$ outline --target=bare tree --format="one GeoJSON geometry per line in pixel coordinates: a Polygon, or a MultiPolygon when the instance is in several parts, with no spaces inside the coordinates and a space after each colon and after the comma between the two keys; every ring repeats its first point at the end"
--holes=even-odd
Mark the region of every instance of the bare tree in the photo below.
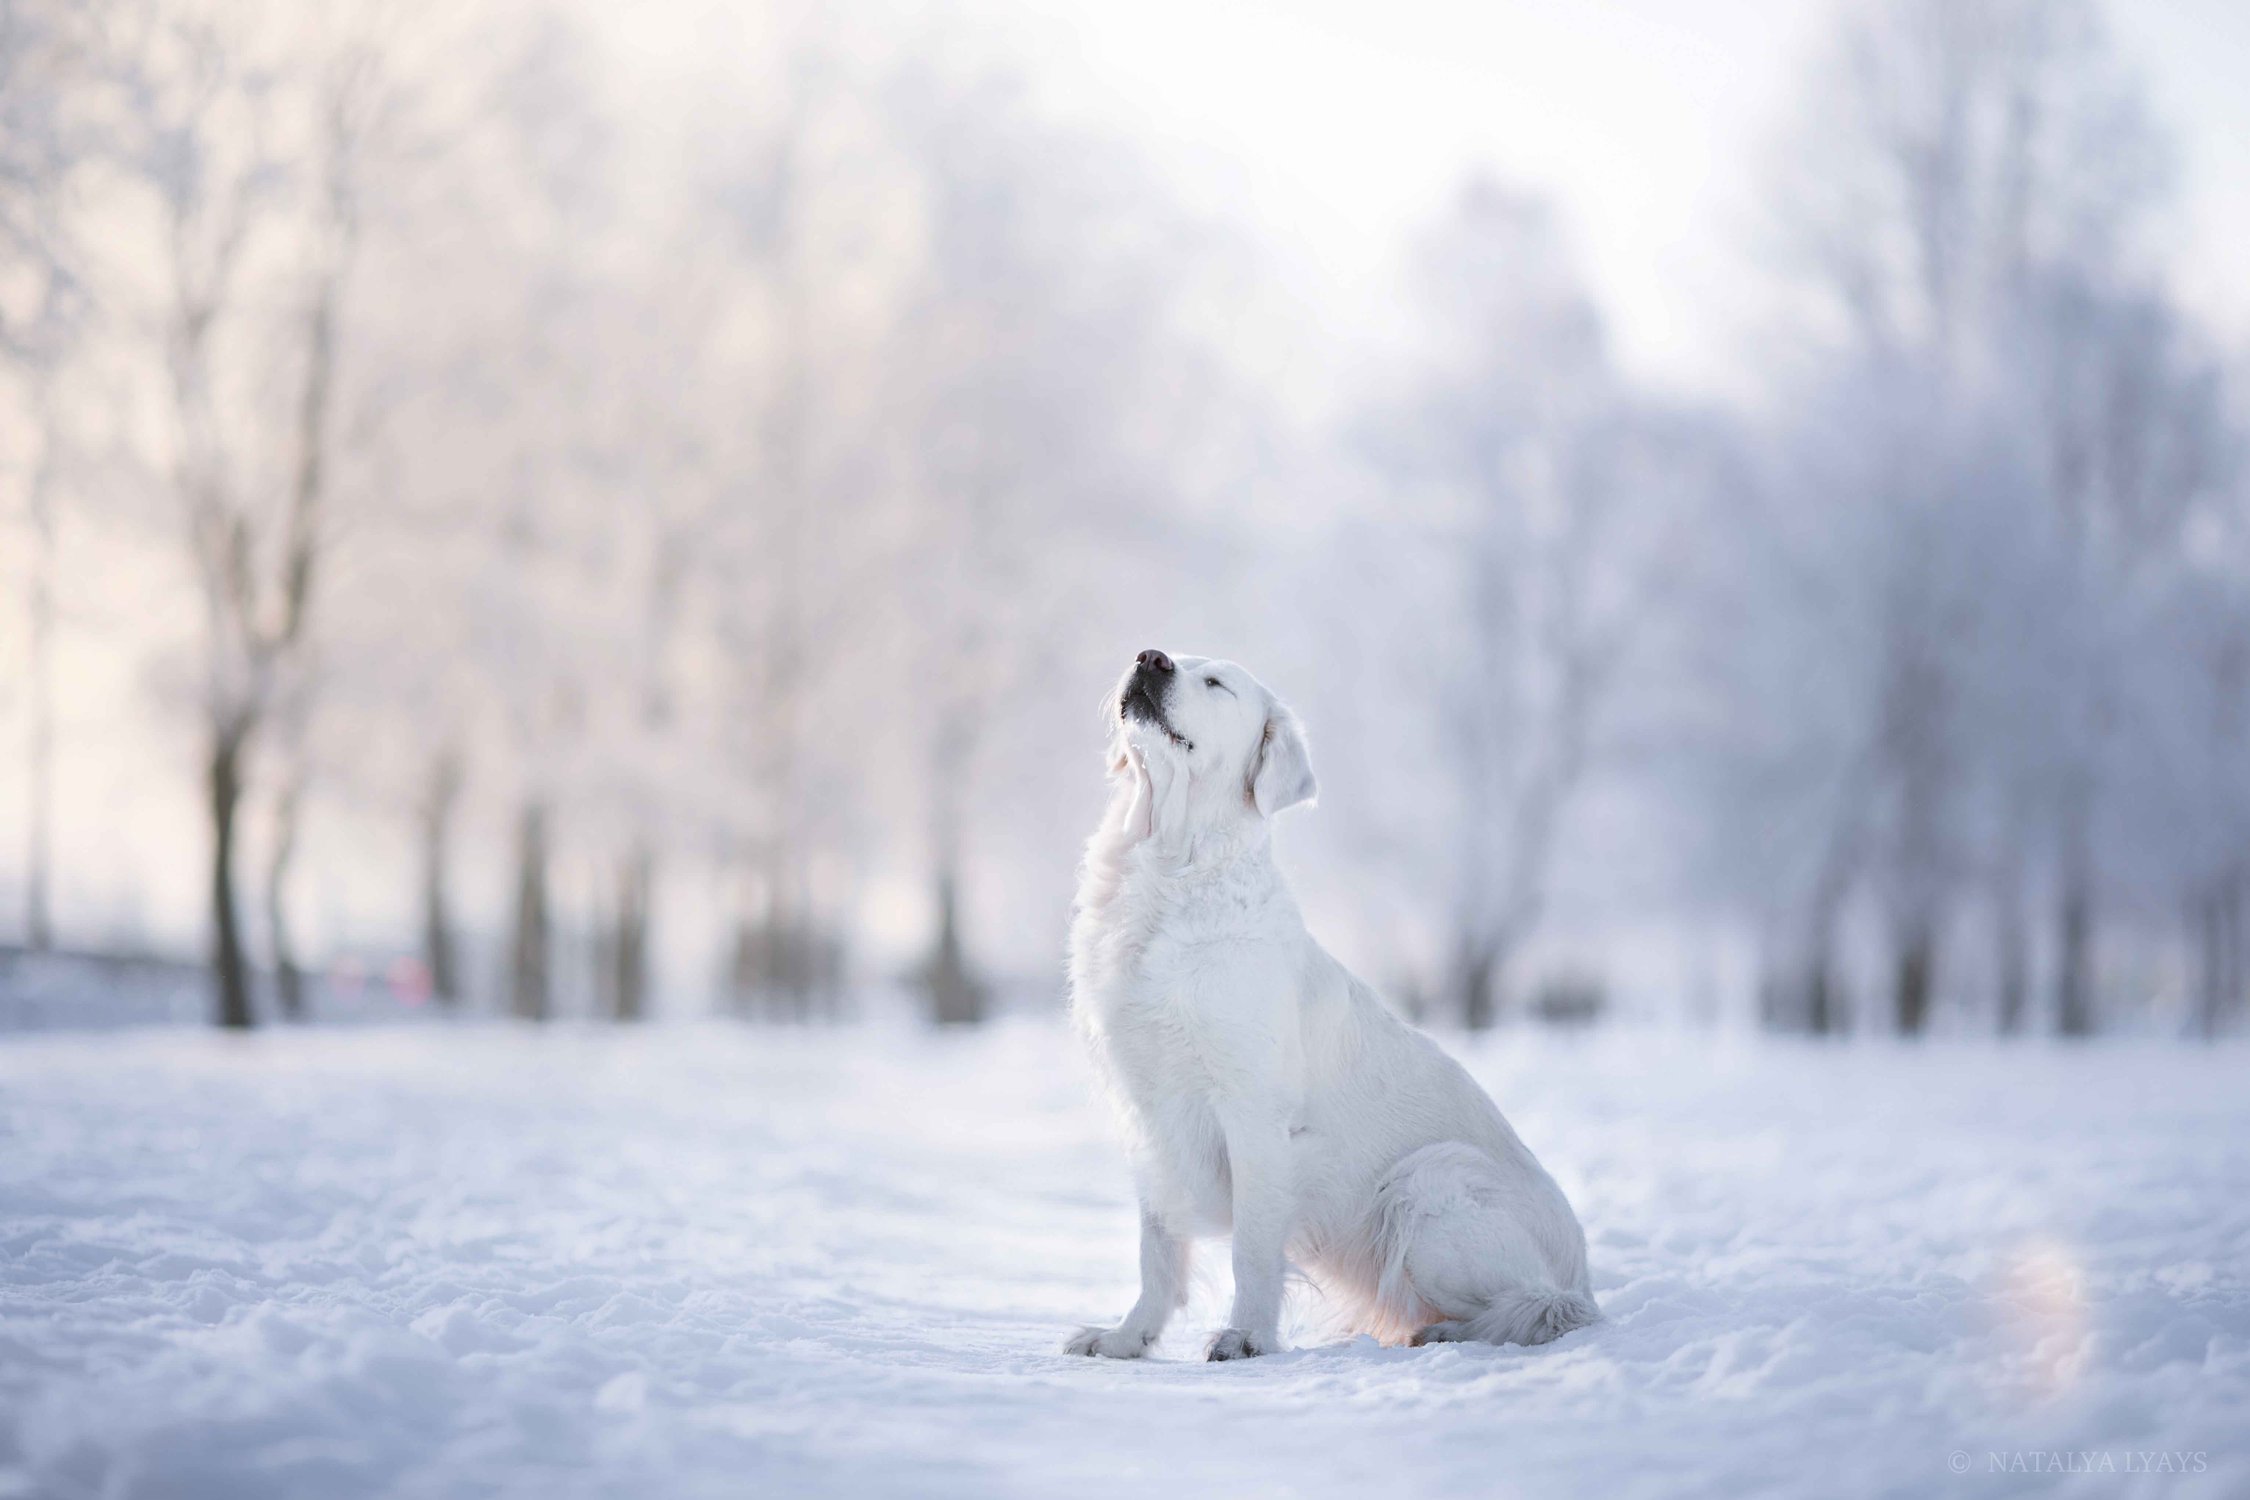
{"type": "Polygon", "coordinates": [[[463,997],[463,981],[458,958],[456,924],[452,911],[449,874],[456,816],[464,779],[463,757],[457,748],[443,745],[431,757],[419,810],[421,950],[433,997],[442,1005],[457,1005],[463,997]]]}
{"type": "Polygon", "coordinates": [[[2001,1025],[2013,1029],[2024,1012],[2026,853],[2039,826],[2054,866],[2057,1026],[2074,1035],[2095,1028],[2100,820],[2119,718],[2115,631],[2135,577],[2167,550],[2213,451],[2209,376],[2165,341],[2162,298],[2146,290],[2144,226],[2166,180],[2163,155],[2090,5],[2077,0],[1882,0],[1852,11],[1780,178],[1781,240],[1841,358],[1865,371],[1861,386],[1914,392],[1893,406],[1915,429],[1890,435],[1889,558],[1867,731],[1888,800],[1879,868],[1892,923],[1894,1017],[1902,1032],[1921,1029],[1938,976],[1945,913],[1972,858],[1960,841],[1973,795],[1989,802],[2001,1025]],[[2048,641],[2026,641],[1990,608],[1991,582],[1962,578],[1956,559],[2003,512],[2018,526],[2005,558],[2045,607],[2065,609],[2077,628],[2048,641]],[[1972,669],[2014,702],[2013,684],[2039,675],[2061,711],[1962,719],[1972,669]],[[2035,493],[2049,509],[2043,520],[2016,500],[2035,493]]]}
{"type": "Polygon", "coordinates": [[[732,721],[742,741],[748,824],[738,856],[739,909],[728,975],[733,1005],[745,1014],[758,1007],[774,1018],[808,1019],[825,987],[809,872],[810,835],[804,802],[811,705],[825,636],[819,625],[827,604],[813,577],[826,535],[821,511],[834,494],[824,484],[820,348],[812,218],[822,176],[808,165],[813,122],[827,96],[827,77],[818,57],[792,63],[785,112],[746,162],[734,213],[757,297],[770,317],[756,450],[742,478],[729,536],[747,574],[726,623],[737,644],[732,721]]]}
{"type": "MultiPolygon", "coordinates": [[[[165,310],[166,367],[175,429],[171,480],[183,503],[190,554],[203,597],[207,677],[204,696],[206,809],[212,832],[210,891],[216,1019],[224,1027],[252,1025],[250,977],[236,897],[236,843],[251,746],[277,663],[302,631],[304,592],[291,596],[287,580],[312,574],[284,553],[280,565],[281,598],[269,599],[267,529],[241,493],[220,407],[219,336],[224,315],[232,311],[253,233],[275,210],[280,169],[270,153],[272,93],[216,19],[185,15],[160,18],[146,34],[133,76],[145,131],[138,165],[162,204],[170,295],[165,310]]],[[[308,527],[292,537],[299,548],[312,545],[308,527]]]]}
{"type": "Polygon", "coordinates": [[[546,1021],[552,1013],[552,955],[548,885],[547,811],[544,803],[531,799],[520,808],[517,819],[515,858],[516,882],[512,934],[510,1008],[513,1015],[528,1021],[546,1021]]]}
{"type": "MultiPolygon", "coordinates": [[[[277,710],[298,719],[312,680],[309,628],[326,540],[340,304],[357,237],[357,163],[372,126],[378,79],[373,42],[356,36],[340,47],[313,31],[267,26],[264,14],[239,5],[179,6],[153,11],[126,35],[127,164],[156,201],[162,221],[164,371],[171,424],[170,481],[182,504],[190,558],[204,605],[205,804],[212,833],[210,888],[216,1018],[227,1027],[251,1024],[250,970],[236,893],[241,816],[262,734],[277,710]],[[258,365],[278,343],[295,369],[295,410],[276,420],[261,407],[258,365]],[[275,334],[249,281],[301,266],[303,299],[275,334]]],[[[279,918],[293,836],[279,838],[268,877],[270,915],[279,918]]],[[[276,967],[286,976],[297,969],[285,920],[274,929],[276,967]]]]}
{"type": "Polygon", "coordinates": [[[373,41],[358,38],[328,62],[316,87],[318,146],[301,340],[301,363],[284,550],[285,628],[274,640],[277,652],[298,648],[301,658],[289,684],[293,700],[281,710],[294,731],[279,738],[290,760],[277,795],[267,871],[267,923],[277,997],[283,1016],[300,1019],[306,1010],[302,972],[286,911],[286,895],[308,775],[301,748],[301,725],[316,676],[302,647],[333,482],[340,310],[360,235],[360,159],[375,123],[379,77],[373,41]]]}
{"type": "Polygon", "coordinates": [[[72,242],[63,206],[69,180],[91,149],[86,123],[73,117],[68,90],[90,90],[97,76],[90,43],[103,12],[34,0],[9,0],[0,6],[0,273],[0,286],[30,289],[19,297],[0,293],[0,361],[21,379],[25,422],[35,446],[23,484],[23,502],[31,538],[27,601],[28,705],[24,930],[28,946],[40,950],[52,941],[53,794],[55,735],[54,666],[59,499],[67,438],[58,392],[67,359],[89,316],[81,282],[82,254],[72,242]]]}
{"type": "Polygon", "coordinates": [[[31,575],[27,592],[29,673],[26,685],[29,704],[26,869],[24,925],[27,945],[35,950],[48,948],[53,938],[52,900],[55,719],[54,665],[58,539],[58,494],[63,434],[54,399],[53,355],[47,352],[27,361],[33,391],[32,412],[40,443],[25,488],[25,504],[32,535],[31,575]]]}
{"type": "Polygon", "coordinates": [[[1401,481],[1430,491],[1435,530],[1458,573],[1458,616],[1444,625],[1457,675],[1444,685],[1444,750],[1456,799],[1451,885],[1455,937],[1449,985],[1458,1015],[1472,1030],[1489,1026],[1500,1013],[1509,963],[1540,922],[1563,816],[1588,770],[1596,722],[1626,644],[1627,600],[1647,593],[1638,533],[1654,490],[1636,474],[1641,420],[1608,364],[1599,318],[1566,259],[1549,207],[1480,178],[1468,183],[1451,218],[1423,248],[1423,289],[1433,331],[1415,405],[1400,420],[1384,423],[1375,452],[1401,481]]]}

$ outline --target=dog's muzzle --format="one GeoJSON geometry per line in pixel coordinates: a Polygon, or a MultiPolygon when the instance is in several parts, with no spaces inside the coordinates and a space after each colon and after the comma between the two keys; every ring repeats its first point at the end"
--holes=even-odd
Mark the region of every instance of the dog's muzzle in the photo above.
{"type": "Polygon", "coordinates": [[[1138,653],[1135,667],[1120,698],[1120,712],[1126,718],[1150,724],[1158,728],[1174,743],[1185,746],[1188,742],[1172,728],[1165,717],[1163,705],[1176,674],[1176,664],[1163,651],[1152,649],[1138,653]]]}

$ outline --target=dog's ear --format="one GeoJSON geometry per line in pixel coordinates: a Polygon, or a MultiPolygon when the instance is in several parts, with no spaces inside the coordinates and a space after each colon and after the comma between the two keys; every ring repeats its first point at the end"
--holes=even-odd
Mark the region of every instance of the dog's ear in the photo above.
{"type": "Polygon", "coordinates": [[[1267,818],[1316,796],[1318,790],[1302,728],[1292,712],[1278,703],[1272,706],[1257,750],[1251,760],[1246,791],[1251,805],[1267,818]]]}

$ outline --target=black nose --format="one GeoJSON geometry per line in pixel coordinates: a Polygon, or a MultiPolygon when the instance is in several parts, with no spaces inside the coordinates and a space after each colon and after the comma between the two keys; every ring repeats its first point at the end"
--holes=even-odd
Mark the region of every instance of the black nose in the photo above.
{"type": "Polygon", "coordinates": [[[1141,668],[1159,673],[1172,673],[1175,669],[1175,664],[1162,650],[1148,649],[1138,653],[1136,660],[1141,668]]]}

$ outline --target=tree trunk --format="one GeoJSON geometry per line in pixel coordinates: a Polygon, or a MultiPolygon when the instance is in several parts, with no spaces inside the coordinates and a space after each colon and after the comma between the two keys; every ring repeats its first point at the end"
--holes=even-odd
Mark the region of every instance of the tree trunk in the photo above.
{"type": "Polygon", "coordinates": [[[511,1014],[526,1020],[543,1021],[549,1018],[551,1003],[551,964],[547,877],[546,809],[539,802],[529,801],[521,809],[518,832],[516,894],[511,973],[511,1014]]]}
{"type": "MultiPolygon", "coordinates": [[[[804,879],[794,877],[787,859],[768,853],[746,874],[726,975],[727,1005],[742,1018],[805,1023],[817,1017],[833,1020],[839,1014],[839,988],[844,970],[842,945],[825,929],[804,879]]],[[[926,970],[913,976],[918,985],[926,981],[926,970]]]]}
{"type": "Polygon", "coordinates": [[[2190,903],[2189,919],[2199,955],[2197,1030],[2206,1039],[2214,1039],[2226,1030],[2241,999],[2244,979],[2243,918],[2245,879],[2241,869],[2230,869],[2216,876],[2200,896],[2190,903]]]}
{"type": "Polygon", "coordinates": [[[2229,873],[2222,888],[2220,908],[2221,960],[2220,964],[2221,984],[2215,1030],[2222,1030],[2230,1023],[2242,1000],[2244,983],[2244,952],[2243,911],[2245,884],[2243,872],[2237,869],[2229,873]]]}
{"type": "MultiPolygon", "coordinates": [[[[25,926],[27,946],[34,950],[46,950],[52,942],[50,893],[53,750],[53,672],[55,525],[50,490],[53,461],[44,447],[31,479],[30,502],[35,551],[29,594],[29,724],[25,926]]],[[[45,442],[52,446],[52,427],[45,442]]]]}
{"type": "Polygon", "coordinates": [[[1936,943],[1934,923],[1926,917],[1918,916],[1905,921],[1900,932],[1894,986],[1895,1017],[1899,1035],[1917,1038],[1926,1028],[1929,1016],[1936,961],[1936,943]]]}
{"type": "Polygon", "coordinates": [[[2198,963],[2197,1030],[2206,1040],[2216,1036],[2226,983],[2225,931],[2223,905],[2224,881],[2213,882],[2188,902],[2187,922],[2196,945],[2198,963]]]}
{"type": "Polygon", "coordinates": [[[801,973],[798,921],[785,895],[781,861],[769,859],[759,890],[748,898],[737,925],[733,972],[736,1011],[743,1015],[775,1022],[804,1021],[809,1011],[809,996],[801,973]]]}
{"type": "Polygon", "coordinates": [[[2011,880],[1996,898],[1995,939],[1997,965],[1997,1030],[2001,1036],[2017,1036],[2024,1028],[2029,999],[2029,940],[2020,886],[2011,880]]]}
{"type": "Polygon", "coordinates": [[[1804,981],[1804,1025],[1808,1035],[1825,1036],[1842,1031],[1840,997],[1837,993],[1832,956],[1825,941],[1816,948],[1808,961],[1804,981]]]}
{"type": "Polygon", "coordinates": [[[783,904],[780,896],[779,861],[768,853],[746,863],[729,972],[730,1003],[735,1013],[745,1020],[784,1019],[779,995],[785,963],[782,953],[783,904]]]}
{"type": "Polygon", "coordinates": [[[292,774],[276,805],[274,839],[266,872],[265,905],[278,1011],[285,1020],[302,1021],[306,1011],[303,975],[294,949],[286,908],[287,882],[296,847],[303,786],[301,775],[292,774]]]}
{"type": "Polygon", "coordinates": [[[455,1005],[462,995],[450,908],[447,876],[451,828],[462,780],[459,756],[450,750],[441,752],[432,765],[421,817],[422,855],[421,901],[423,958],[433,999],[442,1005],[455,1005]]]}
{"type": "Polygon", "coordinates": [[[1850,1028],[1836,960],[1837,933],[1858,867],[1859,824],[1847,818],[1834,828],[1812,889],[1807,915],[1802,1022],[1807,1033],[1814,1036],[1841,1034],[1850,1028]]]}
{"type": "Polygon", "coordinates": [[[2095,1029],[2092,964],[2094,915],[2090,876],[2075,864],[2065,871],[2059,911],[2060,951],[2058,983],[2057,1028],[2063,1036],[2080,1037],[2092,1035],[2095,1029]]]}
{"type": "Polygon", "coordinates": [[[819,928],[810,935],[810,972],[815,1015],[821,1020],[832,1023],[845,1017],[845,949],[841,938],[827,928],[819,928]]]}
{"type": "Polygon", "coordinates": [[[957,878],[948,869],[937,876],[935,894],[938,929],[933,951],[924,975],[935,1022],[941,1025],[976,1025],[986,1017],[987,993],[968,968],[959,933],[957,878]]]}
{"type": "Polygon", "coordinates": [[[653,879],[653,860],[645,841],[637,841],[618,867],[614,923],[607,948],[607,983],[612,1018],[621,1022],[634,1022],[645,1018],[648,986],[648,941],[650,897],[653,879]]]}
{"type": "Polygon", "coordinates": [[[2091,1036],[2096,1026],[2094,982],[2094,883],[2090,827],[2090,793],[2083,775],[2068,791],[2063,812],[2061,876],[2058,902],[2059,958],[2056,1025],[2061,1035],[2075,1037],[2091,1036]]]}
{"type": "Polygon", "coordinates": [[[1505,964],[1505,945],[1499,942],[1481,941],[1464,936],[1459,945],[1453,982],[1456,1009],[1466,1030],[1478,1032],[1490,1029],[1499,1019],[1502,999],[1501,988],[1505,964]]]}
{"type": "Polygon", "coordinates": [[[1801,953],[1793,951],[1767,971],[1758,996],[1760,1024],[1766,1031],[1824,1036],[1843,1029],[1842,993],[1836,978],[1833,957],[1833,933],[1829,923],[1816,920],[1801,953]]]}
{"type": "Polygon", "coordinates": [[[224,1028],[247,1029],[253,1025],[249,973],[242,942],[234,876],[236,838],[242,792],[242,765],[248,731],[237,723],[216,726],[209,756],[207,788],[213,839],[211,872],[212,966],[216,1024],[224,1028]]]}

